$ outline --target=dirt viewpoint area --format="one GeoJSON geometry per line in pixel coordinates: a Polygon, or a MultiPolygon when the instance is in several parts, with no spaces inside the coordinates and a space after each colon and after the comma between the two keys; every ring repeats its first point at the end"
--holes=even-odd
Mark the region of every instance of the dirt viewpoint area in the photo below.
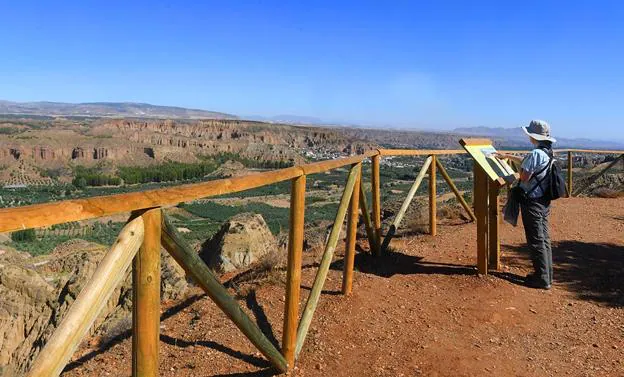
{"type": "MultiPolygon", "coordinates": [[[[475,224],[441,225],[436,239],[426,235],[406,236],[393,242],[395,252],[377,261],[358,253],[353,294],[347,298],[339,294],[341,279],[341,258],[336,259],[294,375],[304,376],[624,376],[624,199],[596,199],[577,198],[555,202],[552,223],[555,284],[550,292],[520,286],[516,281],[530,270],[521,229],[505,225],[501,234],[504,271],[485,277],[475,276],[475,224]]],[[[209,299],[197,290],[185,302],[170,303],[163,308],[160,376],[270,376],[274,373],[264,359],[209,299]]],[[[90,348],[88,341],[62,376],[131,376],[131,339],[125,333],[107,346],[90,348]]],[[[276,343],[281,339],[284,298],[283,286],[266,285],[241,300],[241,304],[252,313],[265,333],[276,343]]],[[[304,268],[302,302],[307,296],[317,268],[310,266],[304,268]]]]}

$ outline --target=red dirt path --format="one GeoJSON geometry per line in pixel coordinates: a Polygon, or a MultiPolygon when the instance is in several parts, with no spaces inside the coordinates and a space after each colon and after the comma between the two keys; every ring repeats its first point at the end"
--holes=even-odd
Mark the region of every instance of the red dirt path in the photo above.
{"type": "MultiPolygon", "coordinates": [[[[624,199],[587,199],[577,198],[555,202],[552,220],[556,283],[551,291],[534,290],[513,282],[530,271],[522,230],[505,225],[502,234],[504,272],[480,278],[475,275],[475,224],[439,226],[439,237],[413,235],[392,241],[396,252],[376,261],[360,253],[357,258],[353,294],[347,298],[338,294],[341,280],[340,259],[332,270],[294,375],[305,376],[624,376],[624,199]]],[[[207,297],[195,289],[187,301],[165,305],[161,334],[161,376],[269,376],[273,373],[264,359],[207,297]]],[[[129,376],[131,365],[131,340],[125,337],[101,349],[84,349],[62,376],[129,376]]],[[[281,340],[284,294],[283,286],[270,285],[261,287],[241,301],[271,338],[281,340]]],[[[316,268],[304,268],[304,287],[310,287],[316,268]]],[[[303,303],[309,289],[303,288],[303,303]]]]}

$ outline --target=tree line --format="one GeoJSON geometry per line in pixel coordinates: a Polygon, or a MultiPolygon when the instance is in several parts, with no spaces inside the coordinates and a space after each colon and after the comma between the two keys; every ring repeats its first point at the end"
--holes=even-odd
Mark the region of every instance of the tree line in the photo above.
{"type": "Polygon", "coordinates": [[[247,168],[274,169],[279,169],[293,166],[293,161],[277,161],[259,160],[247,158],[235,153],[221,153],[213,156],[200,156],[201,162],[195,163],[168,162],[157,165],[145,167],[119,167],[116,175],[105,174],[95,168],[75,167],[72,184],[78,188],[98,186],[118,186],[122,184],[129,184],[152,183],[182,181],[202,178],[216,170],[219,166],[227,161],[238,161],[247,168]]]}

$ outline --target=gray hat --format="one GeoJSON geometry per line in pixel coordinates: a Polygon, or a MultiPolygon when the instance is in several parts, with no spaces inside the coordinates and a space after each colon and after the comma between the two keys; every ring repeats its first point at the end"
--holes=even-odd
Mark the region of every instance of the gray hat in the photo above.
{"type": "Polygon", "coordinates": [[[527,135],[539,141],[545,141],[556,142],[555,138],[551,137],[551,131],[550,127],[548,123],[542,120],[532,120],[528,126],[523,126],[522,128],[527,135]]]}

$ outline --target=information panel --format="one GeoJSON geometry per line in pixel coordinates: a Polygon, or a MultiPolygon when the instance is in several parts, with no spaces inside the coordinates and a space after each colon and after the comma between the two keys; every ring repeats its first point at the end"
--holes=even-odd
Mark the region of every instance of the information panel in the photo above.
{"type": "Polygon", "coordinates": [[[479,166],[481,166],[486,173],[493,181],[497,181],[503,184],[512,182],[516,179],[517,175],[511,167],[506,161],[497,158],[493,155],[497,152],[493,146],[491,140],[487,139],[461,139],[460,143],[479,166]]]}

